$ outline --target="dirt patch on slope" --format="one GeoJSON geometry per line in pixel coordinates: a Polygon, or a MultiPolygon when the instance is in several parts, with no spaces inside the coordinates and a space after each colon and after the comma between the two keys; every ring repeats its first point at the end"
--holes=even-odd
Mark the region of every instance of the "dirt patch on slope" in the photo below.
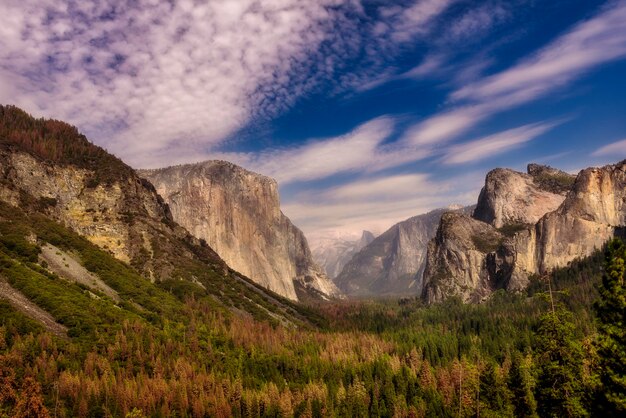
{"type": "Polygon", "coordinates": [[[92,290],[100,292],[108,296],[116,302],[120,302],[121,299],[116,291],[110,287],[96,275],[90,272],[81,265],[74,256],[50,244],[44,244],[41,249],[40,259],[47,263],[47,268],[61,277],[67,280],[75,282],[86,286],[92,290]]]}
{"type": "Polygon", "coordinates": [[[6,299],[16,309],[33,319],[39,322],[50,332],[62,338],[67,338],[67,333],[68,329],[64,326],[55,321],[55,319],[48,313],[32,302],[23,294],[9,285],[7,282],[0,278],[0,298],[6,299]]]}

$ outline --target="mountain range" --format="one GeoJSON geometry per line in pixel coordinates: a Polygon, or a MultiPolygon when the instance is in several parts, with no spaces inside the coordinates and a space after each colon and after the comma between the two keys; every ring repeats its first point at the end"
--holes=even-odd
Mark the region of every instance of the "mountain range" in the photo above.
{"type": "MultiPolygon", "coordinates": [[[[84,315],[97,315],[99,305],[108,314],[139,316],[155,321],[170,306],[179,306],[172,295],[184,299],[192,295],[209,298],[222,309],[278,323],[295,325],[308,323],[294,303],[230,267],[205,241],[191,234],[176,222],[169,207],[152,184],[120,160],[91,143],[72,126],[56,120],[36,119],[14,106],[0,106],[0,240],[2,244],[4,264],[0,270],[0,297],[8,300],[19,310],[41,322],[52,332],[72,334],[83,325],[74,321],[84,315]]],[[[314,297],[326,296],[316,291],[314,297]]]]}
{"type": "MultiPolygon", "coordinates": [[[[531,276],[541,275],[590,254],[626,226],[624,205],[625,163],[583,170],[577,176],[545,166],[530,163],[526,173],[500,168],[489,171],[475,206],[438,209],[400,222],[376,238],[366,230],[358,241],[329,240],[311,252],[304,234],[280,211],[277,181],[222,160],[138,172],[90,142],[73,127],[60,121],[35,119],[14,106],[2,106],[1,110],[0,199],[6,204],[63,226],[129,267],[153,284],[182,281],[201,287],[228,305],[250,305],[261,294],[264,310],[270,305],[287,315],[289,303],[283,306],[282,298],[301,302],[352,297],[417,296],[432,304],[456,295],[466,302],[482,302],[498,289],[517,291],[525,289],[531,276]],[[233,286],[254,291],[256,298],[233,296],[233,286]]],[[[50,240],[42,240],[36,230],[31,230],[32,240],[49,256],[65,249],[50,240]]],[[[70,276],[84,264],[79,261],[75,269],[62,268],[64,264],[50,256],[45,263],[58,266],[56,274],[70,276]]],[[[116,295],[108,284],[102,282],[92,290],[116,295]]],[[[75,281],[89,283],[88,275],[82,272],[75,281]]],[[[270,309],[266,315],[280,315],[270,309]]]]}

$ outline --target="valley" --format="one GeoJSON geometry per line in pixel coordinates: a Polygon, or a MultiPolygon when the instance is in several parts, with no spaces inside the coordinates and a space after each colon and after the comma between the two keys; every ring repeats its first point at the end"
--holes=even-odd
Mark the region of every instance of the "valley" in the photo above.
{"type": "Polygon", "coordinates": [[[113,416],[319,417],[396,416],[549,416],[558,409],[580,417],[599,412],[606,379],[601,341],[608,335],[600,306],[611,301],[606,292],[623,292],[624,245],[619,238],[626,223],[625,199],[626,163],[586,169],[576,176],[544,166],[528,165],[527,174],[499,168],[488,173],[476,205],[439,209],[401,221],[377,237],[365,232],[358,242],[327,243],[325,252],[310,251],[305,235],[281,212],[276,181],[222,161],[137,172],[59,120],[36,119],[14,106],[1,106],[0,117],[0,416],[108,417],[113,416]],[[565,379],[566,391],[548,390],[554,378],[565,379]],[[314,261],[313,253],[329,262],[322,267],[314,261]],[[557,351],[561,357],[555,370],[552,358],[557,351]],[[554,377],[564,369],[568,377],[554,377]],[[562,341],[556,348],[547,342],[562,341]]]}

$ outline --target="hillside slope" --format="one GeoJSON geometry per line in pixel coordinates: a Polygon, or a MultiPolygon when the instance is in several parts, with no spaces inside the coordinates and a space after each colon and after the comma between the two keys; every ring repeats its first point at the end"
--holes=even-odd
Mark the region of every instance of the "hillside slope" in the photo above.
{"type": "MultiPolygon", "coordinates": [[[[35,119],[14,106],[0,106],[0,199],[5,213],[1,220],[10,228],[19,228],[9,234],[3,234],[3,239],[14,239],[20,244],[10,243],[9,248],[26,246],[36,255],[43,251],[42,260],[51,270],[18,262],[19,269],[31,269],[43,279],[52,275],[64,275],[69,282],[74,282],[67,260],[68,271],[64,272],[62,266],[54,266],[50,259],[49,244],[76,257],[72,262],[81,265],[104,282],[100,286],[88,290],[97,295],[99,289],[117,304],[113,295],[118,294],[127,305],[156,314],[160,312],[158,299],[167,300],[166,293],[149,294],[166,283],[169,289],[186,289],[183,293],[203,294],[224,308],[274,322],[281,321],[300,323],[295,305],[256,284],[232,269],[205,243],[195,238],[174,222],[167,206],[149,182],[140,178],[134,170],[102,149],[92,144],[73,127],[58,121],[35,119]],[[137,301],[135,292],[141,292],[154,310],[137,301]],[[119,289],[121,279],[127,283],[126,295],[119,289]]],[[[30,263],[37,263],[39,256],[31,255],[30,263]]],[[[86,287],[90,280],[87,276],[81,286],[86,287]]]]}

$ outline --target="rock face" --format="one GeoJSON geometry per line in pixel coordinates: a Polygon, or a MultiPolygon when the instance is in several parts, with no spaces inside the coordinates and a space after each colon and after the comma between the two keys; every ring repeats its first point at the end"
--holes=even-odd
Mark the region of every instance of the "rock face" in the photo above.
{"type": "Polygon", "coordinates": [[[172,167],[155,170],[143,170],[139,173],[152,183],[168,204],[174,219],[198,238],[205,240],[231,267],[265,287],[293,300],[298,300],[297,289],[307,289],[326,298],[340,295],[339,291],[314,262],[305,237],[280,210],[278,188],[273,179],[248,171],[231,163],[220,161],[208,161],[203,163],[172,167]]]}
{"type": "Polygon", "coordinates": [[[563,267],[575,259],[587,256],[600,247],[626,225],[626,161],[613,165],[583,170],[575,177],[551,168],[533,164],[529,165],[527,175],[509,170],[498,169],[489,173],[472,220],[445,216],[440,224],[437,236],[429,245],[423,297],[429,303],[440,301],[450,296],[459,296],[465,301],[481,301],[495,289],[522,290],[528,285],[528,275],[545,273],[557,267],[563,267]]]}
{"type": "Polygon", "coordinates": [[[410,295],[419,295],[422,290],[422,275],[425,264],[427,244],[434,237],[442,214],[450,209],[438,209],[428,213],[410,218],[393,226],[356,254],[344,268],[335,281],[339,288],[347,294],[355,296],[410,295]]]}
{"type": "Polygon", "coordinates": [[[520,255],[516,267],[521,272],[533,272],[542,274],[552,269],[565,266],[575,258],[589,255],[617,233],[622,233],[622,229],[626,224],[626,160],[619,163],[599,168],[588,168],[579,173],[572,189],[563,203],[559,208],[543,217],[534,227],[517,237],[516,248],[520,255]]]}
{"type": "MultiPolygon", "coordinates": [[[[119,166],[120,174],[101,181],[95,174],[99,172],[74,165],[43,161],[27,152],[5,146],[0,151],[0,174],[3,180],[0,184],[0,199],[17,206],[35,205],[49,216],[69,227],[100,247],[109,251],[117,258],[134,266],[153,280],[168,278],[173,270],[170,261],[156,252],[193,257],[192,251],[173,242],[177,240],[193,239],[183,228],[175,224],[167,207],[150,183],[138,177],[132,169],[124,165],[119,166]]],[[[224,265],[217,255],[208,247],[204,250],[216,263],[224,265]]]]}
{"type": "Polygon", "coordinates": [[[363,231],[361,237],[357,240],[348,240],[344,238],[321,238],[312,249],[312,254],[314,259],[324,270],[327,275],[332,279],[336,278],[341,272],[343,268],[352,258],[355,254],[373,241],[375,237],[370,231],[363,231]]]}
{"type": "Polygon", "coordinates": [[[488,173],[486,178],[485,185],[481,191],[473,217],[501,229],[504,225],[528,225],[536,223],[545,213],[555,210],[563,201],[568,190],[561,187],[553,187],[548,183],[549,179],[564,179],[563,183],[571,185],[575,177],[566,173],[553,169],[536,165],[530,165],[528,170],[529,174],[524,174],[508,169],[497,168],[488,173]]]}
{"type": "Polygon", "coordinates": [[[476,220],[466,215],[448,212],[443,214],[436,236],[428,245],[427,261],[424,274],[424,284],[422,295],[429,303],[440,302],[452,295],[458,295],[466,302],[478,302],[484,299],[496,288],[501,284],[496,282],[496,275],[491,275],[495,270],[495,256],[489,261],[486,254],[494,254],[499,247],[504,237],[499,231],[489,224],[476,220]]]}

